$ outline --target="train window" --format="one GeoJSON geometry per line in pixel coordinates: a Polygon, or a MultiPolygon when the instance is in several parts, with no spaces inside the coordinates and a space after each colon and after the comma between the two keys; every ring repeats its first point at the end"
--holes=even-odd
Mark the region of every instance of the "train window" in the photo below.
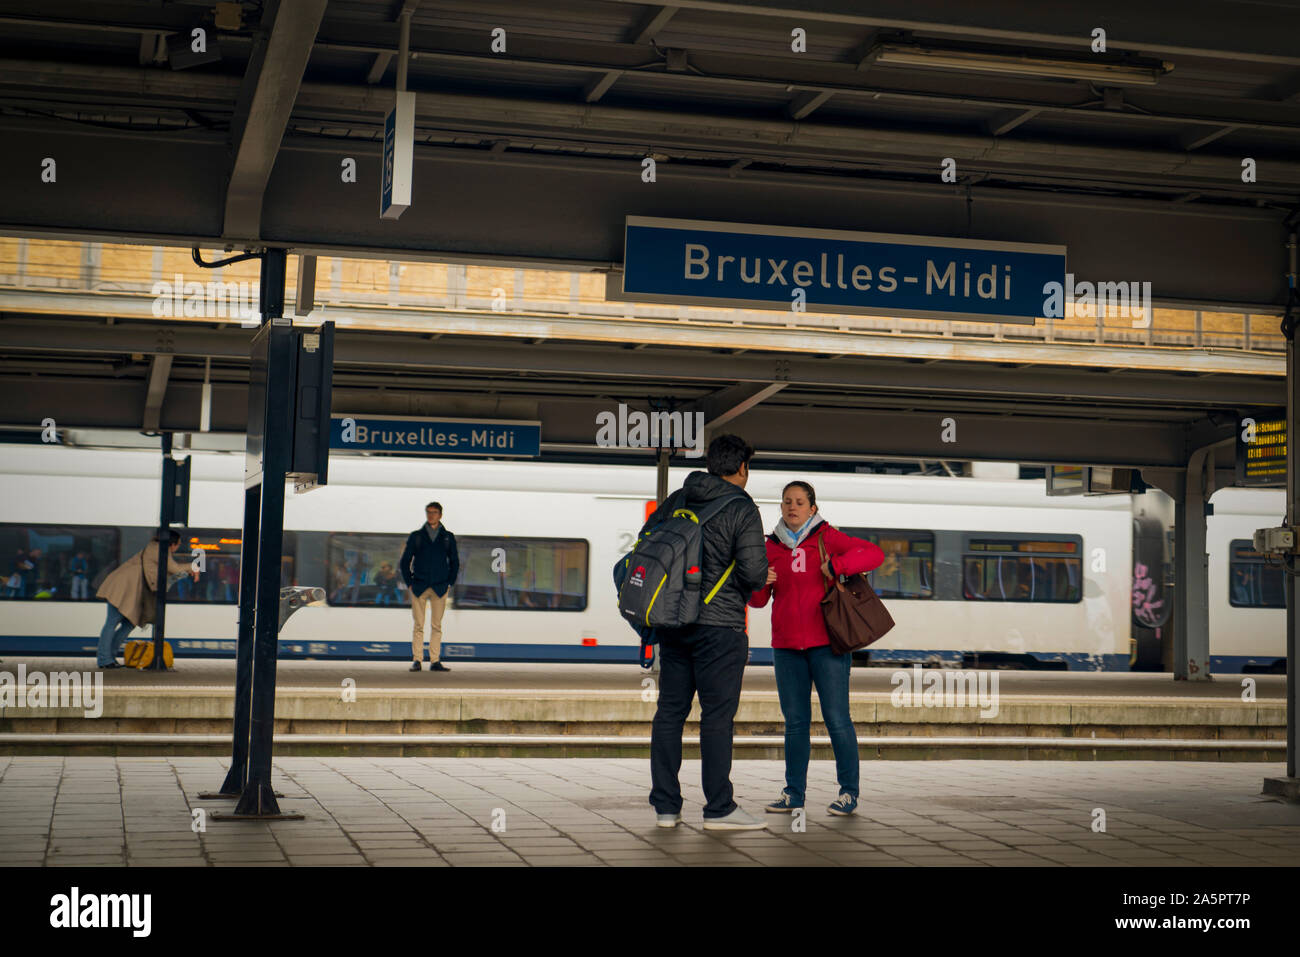
{"type": "Polygon", "coordinates": [[[933,598],[935,536],[931,531],[857,528],[842,528],[846,534],[872,542],[884,550],[885,556],[882,566],[867,574],[873,589],[881,598],[920,599],[933,598]]]}
{"type": "Polygon", "coordinates": [[[580,611],[586,609],[589,543],[585,540],[473,536],[459,538],[460,573],[453,594],[452,606],[461,609],[515,609],[541,611],[580,611]]]}
{"type": "Polygon", "coordinates": [[[1233,540],[1230,544],[1229,583],[1229,600],[1232,607],[1285,608],[1286,604],[1285,584],[1287,576],[1280,565],[1269,562],[1265,555],[1255,550],[1250,540],[1233,540]]]}
{"type": "MultiPolygon", "coordinates": [[[[239,599],[239,586],[242,543],[242,529],[189,528],[180,530],[180,545],[174,557],[179,564],[193,563],[199,553],[203,553],[203,567],[197,583],[187,575],[170,585],[167,595],[168,603],[203,604],[237,604],[239,599]]],[[[282,585],[296,584],[294,577],[294,557],[297,551],[295,533],[285,530],[282,545],[282,585]]]]}
{"type": "Polygon", "coordinates": [[[116,565],[119,557],[120,538],[118,529],[112,527],[16,524],[1,524],[0,529],[0,600],[93,601],[97,582],[116,565]]]}
{"type": "Polygon", "coordinates": [[[1082,539],[1076,536],[1052,536],[1004,534],[995,536],[966,536],[963,564],[963,595],[966,600],[1026,602],[1079,602],[1082,596],[1082,539]]]}
{"type": "Polygon", "coordinates": [[[328,575],[327,600],[330,605],[347,606],[408,606],[407,587],[398,570],[407,537],[403,534],[335,533],[329,536],[327,548],[328,575]]]}

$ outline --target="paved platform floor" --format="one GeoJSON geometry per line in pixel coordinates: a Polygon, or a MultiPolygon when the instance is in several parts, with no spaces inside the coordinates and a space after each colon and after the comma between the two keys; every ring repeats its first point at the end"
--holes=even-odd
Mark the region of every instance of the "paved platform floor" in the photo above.
{"type": "MultiPolygon", "coordinates": [[[[277,689],[322,688],[337,689],[344,678],[353,680],[358,688],[531,690],[549,692],[572,690],[640,690],[642,680],[648,673],[635,664],[582,664],[502,663],[448,660],[449,672],[409,672],[409,661],[290,660],[277,663],[277,689]]],[[[997,671],[1001,696],[1100,696],[1151,699],[1180,698],[1222,698],[1241,701],[1243,675],[1223,674],[1204,682],[1174,681],[1171,674],[1111,672],[1033,672],[997,671]]],[[[234,659],[178,659],[174,671],[162,673],[117,668],[104,673],[105,686],[183,688],[234,686],[234,659]]],[[[20,662],[30,671],[95,671],[92,658],[6,656],[0,663],[0,670],[16,673],[20,662]]],[[[851,691],[887,694],[894,689],[892,668],[854,667],[851,676],[851,691]]],[[[1285,699],[1285,675],[1252,675],[1254,693],[1258,699],[1285,699]]],[[[743,691],[776,691],[772,666],[752,665],[744,673],[743,691]]]]}
{"type": "MultiPolygon", "coordinates": [[[[647,803],[648,761],[635,759],[283,758],[274,771],[283,809],[304,813],[304,821],[242,822],[200,821],[195,810],[230,808],[231,801],[198,801],[197,792],[219,787],[227,761],[198,757],[121,758],[0,756],[0,865],[518,865],[794,865],[1133,866],[1295,865],[1300,862],[1300,807],[1259,797],[1263,777],[1283,775],[1282,765],[1149,762],[1095,763],[971,761],[893,762],[865,765],[860,810],[851,818],[830,817],[824,807],[836,794],[833,761],[812,761],[806,830],[796,831],[789,816],[766,815],[770,828],[759,832],[702,831],[698,760],[683,764],[684,827],[659,830],[647,803]],[[1104,811],[1105,832],[1092,829],[1104,811]]],[[[754,813],[781,791],[783,763],[741,759],[732,771],[739,801],[754,813]]]]}

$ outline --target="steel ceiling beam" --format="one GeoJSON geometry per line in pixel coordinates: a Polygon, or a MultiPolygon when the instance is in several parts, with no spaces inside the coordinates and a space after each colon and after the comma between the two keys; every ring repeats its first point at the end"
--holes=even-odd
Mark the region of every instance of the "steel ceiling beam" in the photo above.
{"type": "MultiPolygon", "coordinates": [[[[374,213],[373,185],[379,174],[379,157],[374,149],[293,140],[280,153],[263,215],[262,242],[324,255],[565,268],[611,268],[622,260],[623,216],[632,209],[727,222],[748,222],[780,190],[803,226],[1067,245],[1070,270],[1080,278],[1150,280],[1156,305],[1272,314],[1285,300],[1285,211],[978,187],[969,194],[950,186],[844,177],[729,170],[679,164],[661,167],[651,208],[637,162],[550,157],[453,149],[416,149],[416,182],[440,183],[438,203],[418,203],[397,223],[381,222],[374,213]],[[360,183],[341,185],[338,174],[339,155],[356,156],[360,183]]],[[[0,182],[29,182],[45,156],[60,157],[60,189],[14,189],[6,198],[0,234],[183,246],[220,247],[222,148],[158,137],[87,136],[79,131],[14,137],[0,154],[0,182]]]]}
{"type": "MultiPolygon", "coordinates": [[[[691,53],[705,67],[699,72],[674,73],[637,70],[646,63],[645,47],[597,41],[525,36],[512,40],[512,54],[483,54],[477,35],[448,30],[434,34],[443,44],[462,43],[454,49],[418,43],[422,30],[413,31],[412,52],[419,55],[418,64],[442,63],[490,66],[491,70],[590,72],[593,86],[606,76],[634,70],[642,81],[665,85],[665,91],[699,92],[709,87],[745,89],[779,95],[792,85],[794,90],[837,95],[850,102],[880,100],[924,106],[1019,113],[1031,109],[1047,115],[1084,117],[1090,121],[1129,127],[1156,124],[1236,125],[1239,129],[1295,135],[1300,127],[1293,103],[1283,107],[1291,122],[1279,122],[1279,101],[1270,97],[1192,95],[1149,90],[1131,95],[1137,111],[1101,110],[1092,105],[1062,102],[1057,86],[1046,87],[1047,96],[1035,99],[1022,83],[998,87],[998,77],[987,78],[979,95],[971,93],[968,84],[954,86],[950,93],[929,83],[908,85],[891,73],[871,72],[869,84],[858,65],[793,56],[765,56],[756,70],[754,57],[728,52],[691,53]],[[993,90],[1015,90],[1015,95],[989,93],[993,90]]],[[[93,87],[99,96],[116,87],[132,88],[128,68],[0,59],[0,86],[11,73],[18,85],[31,85],[52,92],[62,87],[83,98],[86,86],[76,84],[79,77],[94,73],[102,77],[93,87]]],[[[389,27],[362,23],[349,25],[336,39],[318,41],[317,47],[377,56],[397,53],[389,27]]],[[[175,90],[179,96],[187,89],[210,90],[238,81],[216,75],[150,71],[153,85],[175,90]]],[[[322,36],[328,36],[329,25],[322,26],[322,36]]]]}
{"type": "MultiPolygon", "coordinates": [[[[376,53],[366,78],[366,82],[370,84],[376,84],[382,79],[389,65],[396,54],[397,50],[387,51],[376,53]]],[[[399,10],[393,21],[399,24],[403,16],[412,16],[419,4],[420,0],[404,0],[399,10]]]]}
{"type": "Polygon", "coordinates": [[[1180,141],[1184,149],[1189,151],[1201,148],[1239,129],[1236,125],[1224,125],[1208,132],[1202,131],[1195,132],[1184,135],[1180,141]]]}
{"type": "Polygon", "coordinates": [[[637,45],[649,44],[654,41],[660,32],[680,9],[679,5],[664,5],[656,8],[652,6],[639,23],[629,34],[628,42],[637,45]]]}
{"type": "MultiPolygon", "coordinates": [[[[674,330],[675,344],[692,348],[724,349],[736,355],[750,350],[934,362],[983,362],[1076,367],[1109,367],[1110,373],[1185,371],[1189,366],[1186,353],[1162,343],[1121,346],[1073,340],[956,338],[918,331],[903,335],[863,325],[859,317],[828,317],[820,324],[806,313],[799,325],[766,324],[767,314],[752,314],[740,324],[693,321],[680,323],[674,330]]],[[[393,306],[321,304],[324,311],[337,316],[344,325],[390,333],[414,333],[431,338],[445,334],[515,338],[538,337],[625,345],[649,345],[661,340],[664,327],[660,316],[630,317],[620,308],[616,314],[560,315],[544,311],[489,313],[484,299],[480,309],[438,309],[428,312],[393,306]]],[[[105,317],[154,323],[154,298],[143,286],[133,293],[82,292],[26,289],[0,291],[0,314],[17,323],[40,322],[42,316],[57,316],[61,321],[105,317]]],[[[1200,353],[1192,364],[1197,375],[1280,375],[1284,357],[1278,353],[1228,351],[1200,353]]],[[[304,305],[315,309],[311,282],[301,267],[298,290],[304,305]]],[[[1257,334],[1273,318],[1260,315],[1252,325],[1257,334]]],[[[302,268],[316,257],[304,254],[298,259],[302,268]]]]}
{"type": "Polygon", "coordinates": [[[787,387],[789,383],[783,381],[767,383],[739,383],[698,399],[689,406],[687,411],[701,411],[704,416],[704,428],[710,430],[721,428],[787,387]]]}
{"type": "MultiPolygon", "coordinates": [[[[1087,49],[1092,28],[1109,23],[1109,49],[1223,61],[1300,66],[1300,56],[1287,40],[1300,30],[1300,11],[1280,3],[1221,2],[1197,8],[1197,17],[1163,3],[1136,3],[1131,0],[1098,0],[1078,9],[1059,5],[1027,6],[1017,0],[987,0],[977,5],[955,5],[945,0],[877,0],[869,6],[847,0],[674,0],[673,11],[731,14],[741,23],[766,18],[786,19],[795,24],[823,24],[860,29],[910,31],[957,39],[1087,49]]],[[[186,4],[114,4],[108,17],[105,4],[78,0],[59,0],[57,15],[31,13],[29,4],[6,4],[1,22],[81,29],[135,32],[145,29],[179,30],[192,19],[186,4]]],[[[601,0],[607,4],[645,10],[645,0],[601,0]]]]}
{"type": "Polygon", "coordinates": [[[160,424],[160,416],[168,386],[168,382],[173,360],[172,354],[158,353],[151,357],[142,421],[142,429],[146,431],[158,431],[160,424]]]}
{"type": "MultiPolygon", "coordinates": [[[[676,6],[667,5],[658,7],[652,7],[628,33],[627,43],[636,46],[642,46],[652,43],[658,34],[678,10],[676,6]]],[[[620,69],[607,69],[599,76],[593,78],[584,86],[582,97],[585,102],[591,103],[598,102],[624,72],[620,69]]]]}
{"type": "MultiPolygon", "coordinates": [[[[1108,48],[1164,55],[1300,66],[1300,56],[1290,38],[1300,33],[1300,9],[1280,5],[1237,2],[1215,4],[1217,16],[1207,16],[1203,7],[1196,16],[1184,15],[1184,7],[1120,0],[1094,0],[1081,6],[1055,4],[1027,5],[1019,0],[986,0],[978,4],[954,4],[945,0],[875,0],[869,5],[850,0],[674,0],[681,9],[748,17],[782,18],[796,25],[803,22],[910,31],[967,40],[977,39],[1022,44],[1055,45],[1074,50],[1087,50],[1094,26],[1116,24],[1108,33],[1108,48]]],[[[607,2],[639,6],[644,0],[603,0],[607,2]]]]}
{"type": "MultiPolygon", "coordinates": [[[[1232,436],[1236,420],[1226,416],[1220,421],[1166,422],[1154,417],[1144,421],[1105,423],[1049,415],[987,414],[954,401],[952,409],[916,412],[894,409],[806,409],[760,404],[727,423],[727,429],[749,437],[769,453],[816,455],[869,459],[965,459],[1021,462],[1027,464],[1075,464],[1178,469],[1186,464],[1190,435],[1232,436]],[[956,419],[956,443],[942,441],[943,418],[956,419]]],[[[93,428],[139,429],[139,410],[148,390],[144,382],[103,381],[81,385],[74,391],[55,378],[15,381],[0,378],[0,426],[38,429],[41,417],[54,417],[62,429],[93,428]]],[[[608,409],[609,400],[598,398],[574,399],[539,396],[535,399],[536,417],[543,423],[542,442],[572,444],[595,452],[595,413],[608,409]]],[[[157,427],[174,432],[198,431],[202,388],[201,381],[172,382],[157,427]]],[[[212,432],[242,432],[246,423],[246,388],[228,383],[213,383],[212,432]]],[[[417,396],[346,393],[350,412],[392,414],[395,409],[421,414],[417,396]]],[[[484,408],[481,400],[464,405],[465,409],[484,408]]]]}
{"type": "MultiPolygon", "coordinates": [[[[1184,375],[1133,372],[1120,376],[1103,376],[1090,369],[1034,366],[1007,370],[987,364],[948,363],[932,366],[909,361],[856,359],[827,360],[800,354],[750,353],[720,357],[710,349],[635,348],[557,341],[536,347],[513,339],[483,340],[449,336],[432,345],[417,335],[337,330],[335,363],[340,372],[350,365],[419,369],[448,369],[466,372],[528,372],[546,375],[693,382],[734,381],[767,385],[775,382],[832,388],[910,390],[922,395],[1008,396],[1039,400],[1047,406],[1065,399],[1183,407],[1260,407],[1285,403],[1282,376],[1224,376],[1211,379],[1184,375]]],[[[69,321],[35,323],[0,320],[0,350],[70,353],[169,354],[245,361],[253,331],[233,326],[218,330],[185,323],[155,325],[69,321]]]]}
{"type": "MultiPolygon", "coordinates": [[[[910,157],[928,171],[937,157],[952,156],[964,170],[987,171],[1014,178],[1038,169],[1065,180],[1078,172],[1100,174],[1102,178],[1135,184],[1156,181],[1258,196],[1261,190],[1240,182],[1240,158],[1125,146],[1043,142],[1031,139],[899,129],[867,123],[852,125],[681,112],[443,92],[425,92],[416,100],[417,136],[422,124],[488,136],[539,134],[553,139],[574,138],[585,146],[605,142],[645,149],[646,145],[712,151],[720,157],[770,157],[785,163],[803,158],[813,167],[836,162],[858,167],[872,160],[889,168],[910,157]]],[[[293,121],[299,125],[313,118],[323,124],[376,124],[390,105],[391,93],[369,85],[303,84],[298,94],[293,121]]],[[[201,102],[230,95],[231,81],[193,78],[156,70],[56,68],[52,76],[37,65],[26,67],[34,81],[67,86],[71,74],[84,73],[79,81],[101,88],[138,90],[141,83],[156,96],[166,97],[168,90],[190,90],[201,102]]],[[[1272,157],[1267,162],[1266,188],[1288,190],[1293,197],[1300,186],[1300,162],[1272,157]]],[[[1221,122],[1203,117],[1176,117],[1177,124],[1221,122]]],[[[1299,135],[1298,127],[1279,131],[1299,135]]],[[[0,88],[5,71],[0,63],[0,88]]]]}
{"type": "Polygon", "coordinates": [[[1013,110],[995,117],[986,123],[986,128],[990,135],[996,137],[1004,135],[1040,114],[1042,110],[1038,108],[1020,110],[1013,110]]]}
{"type": "Polygon", "coordinates": [[[231,123],[233,155],[227,187],[222,233],[223,238],[254,241],[260,237],[262,211],[265,193],[311,52],[327,0],[268,0],[231,123]]]}

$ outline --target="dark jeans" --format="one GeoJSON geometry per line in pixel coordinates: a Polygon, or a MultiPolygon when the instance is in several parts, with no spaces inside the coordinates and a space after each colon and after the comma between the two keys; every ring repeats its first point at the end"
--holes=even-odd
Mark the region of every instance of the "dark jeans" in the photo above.
{"type": "Polygon", "coordinates": [[[733,739],[733,721],[739,702],[743,673],[748,657],[748,638],[743,631],[697,624],[684,629],[660,630],[660,672],[658,705],[652,726],[651,759],[652,789],[649,800],[659,814],[679,814],[682,804],[679,776],[682,758],[682,730],[697,692],[701,705],[700,738],[703,789],[706,800],[704,818],[724,817],[736,809],[730,777],[733,739]]]}
{"type": "Polygon", "coordinates": [[[815,683],[823,719],[832,742],[840,791],[859,797],[859,755],[856,735],[849,709],[849,683],[852,654],[835,655],[827,645],[803,650],[774,648],[774,662],[780,705],[785,721],[786,791],[795,805],[804,805],[810,748],[811,688],[815,683]]]}
{"type": "Polygon", "coordinates": [[[97,665],[102,668],[114,662],[117,654],[121,652],[127,637],[136,626],[113,605],[107,602],[106,621],[102,629],[97,648],[97,665]]]}

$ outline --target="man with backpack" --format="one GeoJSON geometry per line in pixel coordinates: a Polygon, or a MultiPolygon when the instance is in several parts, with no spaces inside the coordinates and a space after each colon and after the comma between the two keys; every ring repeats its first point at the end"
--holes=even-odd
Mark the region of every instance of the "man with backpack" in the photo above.
{"type": "Polygon", "coordinates": [[[678,778],[682,757],[682,731],[696,692],[701,706],[700,739],[705,829],[760,829],[766,825],[736,805],[730,780],[734,720],[749,648],[744,612],[750,594],[765,583],[768,569],[760,513],[745,490],[753,448],[737,435],[715,437],[707,452],[707,472],[696,471],[649,516],[630,558],[619,601],[625,616],[652,627],[660,648],[660,685],[651,743],[652,804],[660,827],[675,827],[681,820],[682,797],[678,778]],[[644,605],[632,615],[625,605],[639,601],[644,605]]]}

